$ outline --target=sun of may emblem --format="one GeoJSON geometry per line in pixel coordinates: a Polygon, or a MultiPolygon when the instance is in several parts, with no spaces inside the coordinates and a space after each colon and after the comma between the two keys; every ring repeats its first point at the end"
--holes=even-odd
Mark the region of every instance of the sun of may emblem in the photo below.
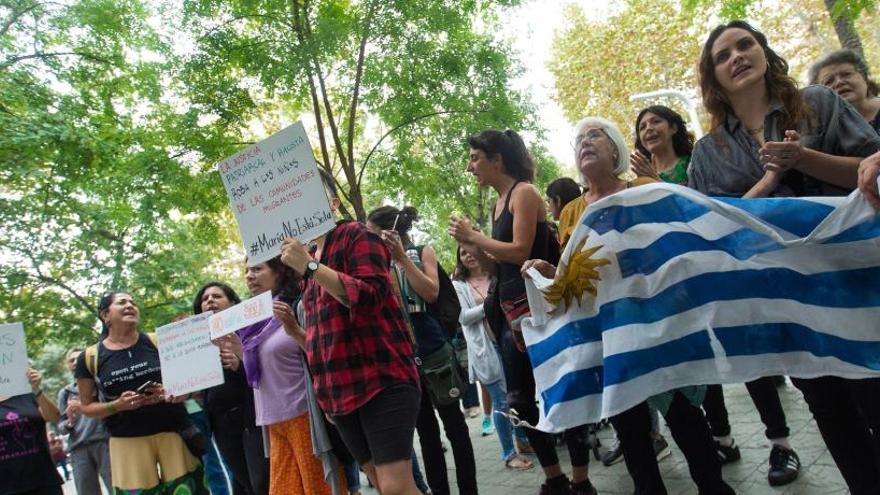
{"type": "Polygon", "coordinates": [[[595,282],[602,279],[597,268],[611,263],[608,259],[602,258],[592,259],[592,255],[602,247],[601,245],[585,250],[583,249],[587,239],[586,236],[575,248],[572,255],[569,259],[567,265],[560,265],[561,273],[558,273],[553,283],[545,292],[545,300],[557,307],[561,302],[565,302],[566,307],[571,307],[572,301],[580,301],[585,292],[590,293],[594,298],[597,294],[597,288],[595,282]]]}

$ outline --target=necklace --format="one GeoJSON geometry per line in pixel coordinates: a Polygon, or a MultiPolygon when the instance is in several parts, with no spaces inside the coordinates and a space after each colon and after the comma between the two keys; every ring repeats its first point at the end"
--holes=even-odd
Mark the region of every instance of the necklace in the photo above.
{"type": "Polygon", "coordinates": [[[762,133],[763,133],[764,129],[764,124],[759,127],[754,129],[748,128],[747,129],[750,134],[755,135],[762,133]]]}
{"type": "MultiPolygon", "coordinates": [[[[468,284],[471,288],[480,298],[485,299],[487,291],[486,290],[482,291],[473,283],[469,280],[468,279],[468,284]]],[[[486,279],[481,279],[486,281],[488,280],[486,279]]]]}

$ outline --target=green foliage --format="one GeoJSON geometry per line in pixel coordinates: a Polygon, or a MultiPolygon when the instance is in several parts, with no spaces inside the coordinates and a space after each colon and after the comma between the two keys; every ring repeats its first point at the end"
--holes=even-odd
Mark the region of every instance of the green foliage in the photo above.
{"type": "Polygon", "coordinates": [[[686,89],[694,87],[696,78],[694,68],[701,49],[699,37],[703,32],[694,29],[707,14],[703,8],[693,12],[682,11],[674,0],[662,0],[654,2],[627,0],[624,9],[618,14],[601,21],[591,21],[577,7],[569,7],[568,22],[555,38],[553,48],[553,58],[548,66],[556,79],[557,97],[568,119],[573,122],[587,116],[599,116],[610,119],[617,124],[625,136],[632,133],[633,121],[639,110],[647,105],[645,101],[629,102],[631,95],[667,88],[686,89]]]}
{"type": "Polygon", "coordinates": [[[209,275],[204,268],[228,239],[228,232],[213,220],[226,203],[220,182],[199,159],[203,156],[219,156],[231,150],[211,134],[190,138],[196,114],[176,106],[168,73],[169,43],[147,23],[156,12],[139,1],[80,0],[66,5],[25,1],[5,3],[0,8],[0,50],[0,71],[0,185],[0,321],[24,321],[31,354],[39,353],[49,341],[65,347],[95,341],[97,299],[111,288],[129,289],[141,304],[144,328],[150,329],[185,311],[198,283],[209,275]]]}
{"type": "Polygon", "coordinates": [[[217,116],[228,130],[256,141],[279,129],[281,122],[303,118],[317,137],[315,153],[321,166],[335,174],[348,214],[362,221],[369,210],[386,203],[413,204],[424,214],[420,228],[438,248],[445,263],[453,258],[452,242],[445,233],[446,218],[456,209],[479,218],[480,200],[473,179],[466,172],[466,137],[487,128],[509,128],[537,132],[537,124],[524,97],[510,90],[507,83],[516,72],[507,49],[473,27],[478,16],[490,23],[498,6],[514,3],[435,0],[410,0],[353,2],[334,0],[253,3],[246,1],[191,0],[184,3],[184,24],[196,41],[196,52],[188,58],[179,78],[189,86],[189,98],[217,116]],[[269,108],[282,118],[262,122],[266,131],[249,136],[253,115],[265,115],[269,108]]]}

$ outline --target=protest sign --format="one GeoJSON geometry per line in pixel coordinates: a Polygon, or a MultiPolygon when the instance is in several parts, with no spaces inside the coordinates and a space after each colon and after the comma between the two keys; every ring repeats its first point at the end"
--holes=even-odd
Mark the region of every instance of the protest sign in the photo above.
{"type": "Polygon", "coordinates": [[[0,396],[14,396],[33,392],[27,378],[28,362],[24,330],[22,323],[0,324],[0,396]]]}
{"type": "Polygon", "coordinates": [[[212,387],[224,383],[222,366],[218,347],[212,344],[209,331],[209,320],[212,315],[210,311],[156,329],[163,385],[166,393],[173,396],[179,396],[212,387]]]}
{"type": "Polygon", "coordinates": [[[227,191],[239,228],[250,266],[261,263],[280,254],[280,246],[283,239],[292,238],[308,243],[332,229],[335,224],[334,219],[303,124],[298,122],[222,161],[217,167],[227,191]]]}
{"type": "Polygon", "coordinates": [[[252,324],[265,320],[273,316],[272,301],[271,291],[265,291],[259,295],[251,298],[218,313],[212,315],[210,319],[210,332],[211,338],[216,339],[252,324]]]}

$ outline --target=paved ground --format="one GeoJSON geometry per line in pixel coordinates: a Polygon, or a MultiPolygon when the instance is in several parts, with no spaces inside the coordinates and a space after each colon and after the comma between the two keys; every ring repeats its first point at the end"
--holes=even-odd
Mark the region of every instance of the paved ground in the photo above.
{"type": "MultiPolygon", "coordinates": [[[[733,432],[742,454],[742,460],[724,467],[723,474],[726,481],[740,494],[781,494],[792,495],[845,494],[849,493],[818,432],[800,392],[789,383],[779,389],[791,433],[790,441],[800,457],[803,467],[799,479],[787,486],[778,488],[770,487],[766,480],[770,447],[763,433],[764,428],[744,386],[725,386],[725,396],[733,432]]],[[[468,420],[477,462],[478,482],[481,495],[515,495],[536,494],[542,479],[538,466],[529,471],[519,472],[506,469],[499,459],[499,446],[496,436],[480,437],[479,418],[468,420]]],[[[673,449],[672,454],[661,461],[660,466],[668,492],[672,495],[697,494],[696,488],[691,482],[684,458],[664,427],[663,432],[673,449]]],[[[591,458],[591,478],[601,494],[632,494],[632,486],[623,462],[607,467],[591,458]]],[[[611,429],[606,427],[599,435],[603,443],[603,452],[610,444],[611,429]]],[[[454,465],[450,451],[445,458],[450,469],[450,480],[455,484],[454,465]]],[[[563,447],[558,450],[563,466],[569,466],[567,450],[563,447]]],[[[375,494],[374,490],[366,489],[365,493],[375,494]]],[[[453,485],[453,493],[458,493],[453,485]]]]}
{"type": "MultiPolygon", "coordinates": [[[[768,467],[769,443],[763,435],[764,428],[744,386],[725,386],[725,394],[734,436],[742,452],[742,460],[724,467],[724,479],[741,494],[827,495],[849,493],[820,436],[799,391],[789,383],[779,389],[792,435],[790,439],[802,462],[802,470],[799,479],[785,487],[773,488],[768,485],[766,477],[768,467]]],[[[523,473],[506,469],[499,459],[499,445],[495,436],[481,437],[479,431],[480,418],[468,420],[476,457],[479,487],[481,495],[516,495],[535,494],[542,480],[539,467],[523,473]]],[[[664,434],[672,447],[673,453],[661,461],[660,466],[669,493],[675,495],[688,495],[697,493],[690,479],[684,459],[664,427],[664,434]]],[[[632,485],[622,462],[608,468],[593,460],[591,464],[591,478],[601,494],[632,494],[632,485]]],[[[611,429],[603,429],[600,434],[604,449],[610,445],[611,429]]],[[[450,469],[450,480],[455,481],[454,467],[451,452],[447,452],[447,464],[450,469]]],[[[568,454],[564,447],[558,450],[563,466],[568,465],[568,454]]],[[[64,487],[67,495],[76,494],[71,482],[64,487]]],[[[364,494],[376,494],[375,490],[364,488],[364,494]]],[[[453,494],[458,492],[453,485],[453,494]]]]}

